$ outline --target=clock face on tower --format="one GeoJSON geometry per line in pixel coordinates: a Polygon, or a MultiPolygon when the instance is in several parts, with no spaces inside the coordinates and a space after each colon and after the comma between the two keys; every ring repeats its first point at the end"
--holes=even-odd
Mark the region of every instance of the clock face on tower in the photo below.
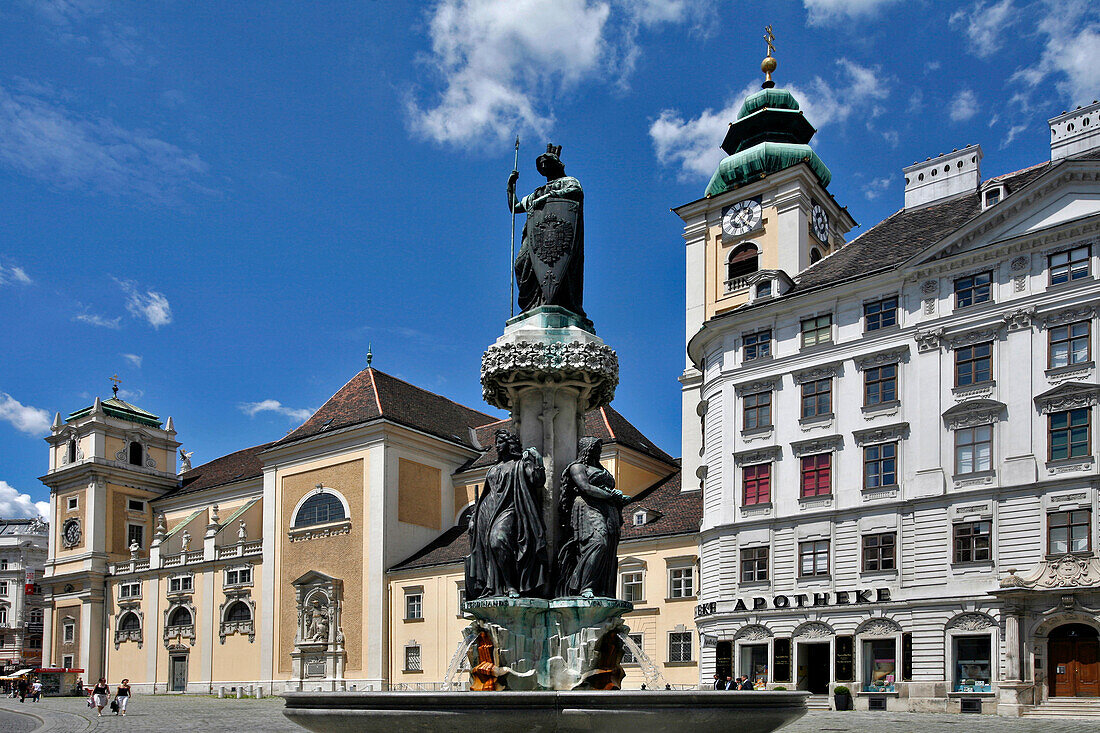
{"type": "Polygon", "coordinates": [[[827,242],[829,235],[829,222],[828,215],[820,204],[814,204],[812,208],[812,229],[815,236],[823,242],[827,242]]]}
{"type": "Polygon", "coordinates": [[[762,211],[759,199],[754,198],[740,201],[731,205],[724,210],[722,220],[723,231],[729,236],[738,236],[749,232],[756,228],[761,223],[762,211]]]}

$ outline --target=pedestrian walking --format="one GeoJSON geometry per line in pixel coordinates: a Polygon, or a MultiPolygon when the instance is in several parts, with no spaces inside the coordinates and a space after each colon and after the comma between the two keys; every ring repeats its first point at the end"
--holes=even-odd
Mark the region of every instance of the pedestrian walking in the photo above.
{"type": "Polygon", "coordinates": [[[104,707],[107,707],[110,694],[109,686],[106,683],[105,678],[100,678],[99,681],[92,690],[92,696],[94,704],[97,709],[97,716],[102,717],[102,711],[104,707]]]}
{"type": "Polygon", "coordinates": [[[28,683],[25,678],[21,678],[18,682],[18,688],[20,704],[24,702],[28,691],[28,683]]]}
{"type": "Polygon", "coordinates": [[[40,680],[36,679],[32,685],[32,696],[35,703],[39,702],[43,691],[43,686],[40,680]]]}
{"type": "Polygon", "coordinates": [[[126,715],[127,704],[130,694],[129,680],[124,678],[116,689],[116,694],[115,701],[117,704],[116,716],[121,712],[122,717],[126,715]]]}

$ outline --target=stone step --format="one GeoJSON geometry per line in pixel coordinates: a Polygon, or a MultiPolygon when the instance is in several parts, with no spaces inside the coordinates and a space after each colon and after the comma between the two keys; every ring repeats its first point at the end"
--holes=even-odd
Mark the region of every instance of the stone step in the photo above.
{"type": "Polygon", "coordinates": [[[1022,716],[1041,718],[1079,718],[1100,719],[1100,698],[1053,698],[1034,708],[1024,712],[1022,716]]]}
{"type": "Polygon", "coordinates": [[[812,695],[807,698],[806,705],[807,709],[812,710],[831,710],[831,706],[829,698],[827,695],[812,695]]]}

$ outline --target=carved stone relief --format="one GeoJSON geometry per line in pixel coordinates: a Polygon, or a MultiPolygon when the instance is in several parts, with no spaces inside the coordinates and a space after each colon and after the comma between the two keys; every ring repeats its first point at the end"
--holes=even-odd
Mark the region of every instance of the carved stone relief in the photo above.
{"type": "Polygon", "coordinates": [[[895,621],[885,618],[876,618],[864,622],[857,630],[857,635],[872,636],[885,636],[892,635],[901,631],[901,627],[895,621]]]}
{"type": "Polygon", "coordinates": [[[794,638],[806,638],[810,639],[831,637],[833,633],[832,629],[827,625],[821,622],[809,622],[796,629],[794,634],[794,638]]]}
{"type": "Polygon", "coordinates": [[[772,636],[771,632],[764,626],[757,624],[751,624],[743,627],[739,630],[735,636],[735,640],[750,641],[759,641],[768,639],[772,636]]]}
{"type": "Polygon", "coordinates": [[[982,631],[996,626],[995,622],[987,615],[979,613],[966,613],[957,616],[948,623],[947,630],[973,631],[982,631]]]}

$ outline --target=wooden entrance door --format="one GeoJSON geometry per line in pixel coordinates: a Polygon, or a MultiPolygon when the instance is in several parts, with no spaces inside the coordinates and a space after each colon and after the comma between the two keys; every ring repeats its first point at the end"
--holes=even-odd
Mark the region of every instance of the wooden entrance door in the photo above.
{"type": "Polygon", "coordinates": [[[185,692],[187,681],[187,663],[188,657],[185,655],[172,655],[170,658],[170,690],[177,692],[185,692]]]}
{"type": "Polygon", "coordinates": [[[1056,628],[1049,636],[1049,650],[1051,687],[1050,694],[1057,697],[1100,697],[1100,639],[1094,629],[1082,624],[1068,624],[1056,628]]]}

